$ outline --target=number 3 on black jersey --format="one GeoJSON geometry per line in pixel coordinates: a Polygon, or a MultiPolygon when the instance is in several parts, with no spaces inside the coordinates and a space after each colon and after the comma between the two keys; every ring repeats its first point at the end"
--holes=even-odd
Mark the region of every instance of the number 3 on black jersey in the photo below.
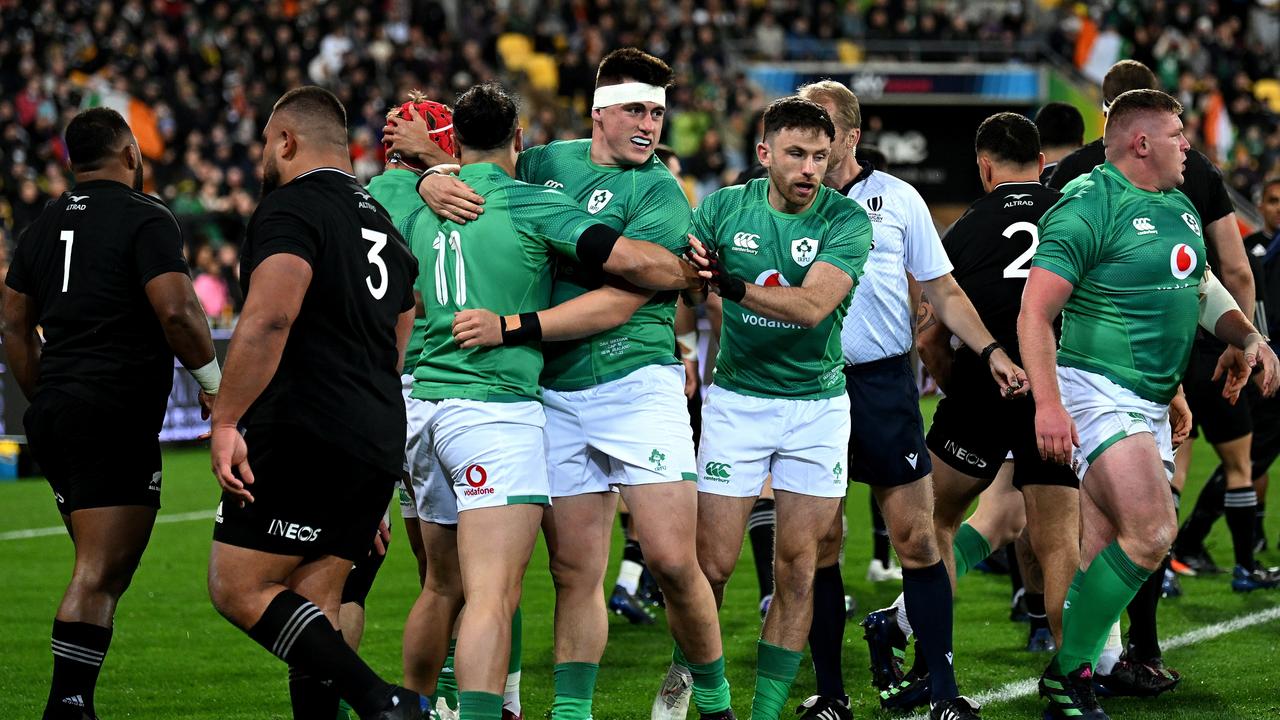
{"type": "Polygon", "coordinates": [[[380,254],[387,244],[388,240],[387,234],[366,228],[361,228],[362,238],[374,244],[367,253],[368,260],[377,270],[379,277],[379,283],[375,286],[372,273],[366,279],[367,287],[375,300],[381,300],[386,294],[388,287],[388,269],[380,254]]]}
{"type": "Polygon", "coordinates": [[[1020,232],[1030,233],[1031,243],[1027,250],[1012,261],[1003,271],[1003,278],[1013,278],[1024,279],[1028,278],[1031,262],[1039,243],[1038,226],[1034,223],[1024,221],[1011,224],[1001,234],[1008,239],[1020,232]]]}

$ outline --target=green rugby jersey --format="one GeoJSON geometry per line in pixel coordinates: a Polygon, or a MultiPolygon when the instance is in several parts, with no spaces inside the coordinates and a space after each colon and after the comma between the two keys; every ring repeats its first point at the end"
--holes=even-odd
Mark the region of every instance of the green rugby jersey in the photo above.
{"type": "Polygon", "coordinates": [[[1186,196],[1178,190],[1155,192],[1136,188],[1109,162],[1063,187],[1064,196],[1039,221],[1039,243],[1032,264],[1058,274],[1075,286],[1064,308],[1058,364],[1100,374],[1149,401],[1164,404],[1172,400],[1187,364],[1199,317],[1199,286],[1206,268],[1206,253],[1198,214],[1186,196]]]}
{"type": "Polygon", "coordinates": [[[551,257],[553,252],[576,259],[577,242],[584,230],[599,223],[559,191],[514,180],[495,164],[479,163],[463,166],[459,177],[485,199],[485,211],[477,220],[461,225],[442,220],[426,209],[413,215],[412,244],[423,242],[429,249],[420,263],[419,288],[425,305],[427,324],[423,349],[414,369],[412,397],[427,400],[458,398],[492,402],[540,400],[539,375],[544,364],[539,343],[483,348],[460,349],[451,336],[454,313],[466,309],[486,309],[502,316],[545,309],[551,302],[551,257]]]}
{"type": "MultiPolygon", "coordinates": [[[[365,188],[375,200],[386,209],[393,223],[410,244],[410,249],[421,267],[429,243],[424,248],[420,242],[415,248],[406,222],[411,214],[425,206],[416,189],[419,174],[403,169],[389,169],[371,179],[365,188]]],[[[405,352],[403,370],[405,374],[411,373],[422,348],[426,324],[425,318],[415,318],[413,329],[405,352]]]]}
{"type": "MultiPolygon", "coordinates": [[[[590,161],[590,139],[552,143],[527,149],[520,156],[516,176],[523,181],[559,188],[599,221],[629,238],[655,242],[679,254],[686,250],[691,211],[680,185],[655,155],[642,165],[627,167],[603,167],[590,161]]],[[[675,292],[659,292],[623,325],[588,338],[543,345],[546,364],[542,378],[543,385],[554,390],[578,390],[616,379],[649,364],[676,364],[674,334],[675,292]]],[[[602,273],[585,271],[574,262],[558,261],[551,302],[554,306],[602,285],[602,273]]]]}
{"type": "MultiPolygon", "coordinates": [[[[769,178],[759,178],[740,186],[727,187],[708,196],[693,214],[693,235],[717,252],[725,269],[734,276],[761,286],[800,286],[814,262],[826,262],[849,274],[856,288],[872,245],[872,227],[864,209],[855,201],[823,185],[813,203],[803,212],[791,215],[774,209],[768,202],[769,178]]],[[[751,396],[792,399],[815,399],[831,397],[844,393],[843,357],[840,334],[853,293],[848,294],[829,316],[812,329],[763,317],[732,301],[724,300],[720,351],[716,361],[715,384],[751,396]]]]}

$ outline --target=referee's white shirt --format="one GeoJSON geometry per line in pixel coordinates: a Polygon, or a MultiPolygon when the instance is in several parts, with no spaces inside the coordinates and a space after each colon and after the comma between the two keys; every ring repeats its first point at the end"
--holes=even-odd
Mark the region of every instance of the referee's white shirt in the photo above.
{"type": "Polygon", "coordinates": [[[919,281],[929,281],[950,272],[954,269],[946,254],[926,204],[918,192],[908,183],[884,172],[874,170],[852,185],[847,194],[866,210],[872,224],[874,246],[867,259],[863,275],[855,289],[842,332],[841,339],[845,363],[859,364],[908,353],[913,341],[913,333],[906,270],[919,281]]]}

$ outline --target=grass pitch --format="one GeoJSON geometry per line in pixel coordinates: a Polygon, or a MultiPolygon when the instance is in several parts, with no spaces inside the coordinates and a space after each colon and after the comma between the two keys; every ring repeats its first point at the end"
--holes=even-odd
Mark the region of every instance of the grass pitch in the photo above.
{"type": "MultiPolygon", "coordinates": [[[[176,449],[165,452],[165,483],[162,514],[179,520],[157,524],[142,566],[118,611],[114,640],[102,672],[96,703],[103,718],[217,718],[221,720],[290,717],[284,666],[215,613],[205,592],[205,572],[218,489],[208,470],[207,450],[176,449]],[[209,513],[202,519],[180,519],[198,512],[209,513]]],[[[1161,602],[1160,630],[1168,663],[1185,674],[1181,688],[1159,700],[1118,699],[1104,705],[1113,718],[1280,719],[1280,591],[1233,595],[1226,578],[1184,578],[1185,597],[1161,602]],[[1243,617],[1248,626],[1213,637],[1199,629],[1243,617]]],[[[47,692],[50,669],[49,627],[72,566],[72,546],[62,532],[15,539],[15,532],[61,525],[47,485],[40,480],[0,484],[0,695],[0,718],[39,717],[47,692]]],[[[1008,621],[1008,578],[974,573],[960,581],[955,610],[956,665],[962,692],[995,695],[982,714],[991,719],[1039,717],[1043,704],[1010,684],[1037,676],[1047,658],[1023,652],[1027,626],[1008,621]]],[[[613,616],[595,698],[596,720],[644,719],[669,661],[671,644],[663,619],[652,627],[634,627],[613,616]]],[[[362,654],[383,677],[399,678],[402,623],[419,588],[402,526],[396,526],[390,554],[371,593],[362,654]]],[[[551,699],[553,589],[546,568],[545,547],[538,545],[524,586],[523,700],[526,718],[548,718],[551,699]]],[[[721,618],[735,709],[743,719],[749,714],[759,622],[756,584],[749,545],[728,588],[721,618]]],[[[867,487],[853,484],[847,505],[850,526],[844,578],[862,613],[889,604],[900,588],[863,580],[870,549],[867,487]]],[[[883,718],[869,685],[867,652],[858,626],[846,627],[843,667],[856,718],[883,718]]],[[[1216,460],[1211,448],[1198,440],[1184,518],[1216,460]]],[[[1222,565],[1231,562],[1230,540],[1222,522],[1210,537],[1210,550],[1222,565]]],[[[806,661],[790,696],[794,706],[813,692],[813,672],[806,661]]],[[[1274,549],[1280,528],[1274,509],[1266,537],[1274,549]]],[[[1260,556],[1268,564],[1280,564],[1280,554],[1272,549],[1260,556]]]]}

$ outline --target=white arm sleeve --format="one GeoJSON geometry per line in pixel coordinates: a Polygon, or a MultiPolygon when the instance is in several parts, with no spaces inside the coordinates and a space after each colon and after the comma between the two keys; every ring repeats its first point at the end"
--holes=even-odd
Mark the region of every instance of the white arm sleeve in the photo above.
{"type": "Polygon", "coordinates": [[[908,186],[909,192],[902,193],[904,217],[907,221],[905,229],[905,260],[906,268],[917,281],[923,282],[935,279],[952,271],[953,267],[946,253],[926,203],[916,190],[908,186]]]}
{"type": "Polygon", "coordinates": [[[1200,326],[1211,334],[1216,334],[1216,324],[1221,317],[1232,310],[1240,311],[1238,304],[1233,297],[1211,272],[1206,269],[1199,288],[1199,322],[1200,326]]]}

